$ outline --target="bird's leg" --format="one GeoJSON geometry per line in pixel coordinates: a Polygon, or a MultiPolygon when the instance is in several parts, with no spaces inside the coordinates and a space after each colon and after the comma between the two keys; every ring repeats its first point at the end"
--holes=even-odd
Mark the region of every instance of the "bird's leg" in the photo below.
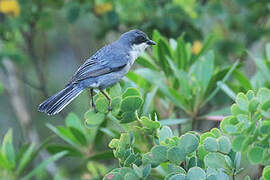
{"type": "Polygon", "coordinates": [[[98,112],[95,105],[94,100],[94,93],[93,89],[90,89],[91,101],[92,108],[94,109],[95,113],[97,113],[98,112]]]}
{"type": "Polygon", "coordinates": [[[103,95],[105,96],[108,101],[108,111],[111,111],[111,100],[109,96],[103,91],[105,90],[100,90],[103,95]]]}

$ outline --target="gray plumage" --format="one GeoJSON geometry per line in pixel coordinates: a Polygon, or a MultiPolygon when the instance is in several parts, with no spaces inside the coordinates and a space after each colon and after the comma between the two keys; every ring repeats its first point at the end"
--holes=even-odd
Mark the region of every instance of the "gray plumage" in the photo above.
{"type": "Polygon", "coordinates": [[[132,30],[125,33],[116,41],[102,48],[98,51],[81,65],[70,81],[63,90],[62,90],[41,103],[38,110],[41,112],[44,112],[50,115],[57,114],[84,90],[84,89],[89,88],[91,89],[92,103],[93,108],[96,110],[95,105],[93,99],[93,89],[99,89],[105,96],[109,100],[109,105],[108,109],[110,109],[110,99],[103,90],[111,86],[117,82],[123,77],[124,77],[131,67],[138,56],[142,54],[145,49],[149,46],[156,44],[148,38],[146,34],[139,30],[132,30]]]}

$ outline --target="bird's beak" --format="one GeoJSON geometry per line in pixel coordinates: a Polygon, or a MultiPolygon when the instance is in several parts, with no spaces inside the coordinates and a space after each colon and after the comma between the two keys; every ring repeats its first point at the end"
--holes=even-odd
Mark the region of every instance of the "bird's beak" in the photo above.
{"type": "Polygon", "coordinates": [[[152,40],[149,39],[147,42],[148,45],[156,45],[156,43],[152,40]]]}

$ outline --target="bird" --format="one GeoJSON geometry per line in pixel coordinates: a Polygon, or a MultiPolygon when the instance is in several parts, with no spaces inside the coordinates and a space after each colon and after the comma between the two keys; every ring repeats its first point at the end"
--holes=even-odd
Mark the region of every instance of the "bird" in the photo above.
{"type": "Polygon", "coordinates": [[[95,105],[93,97],[94,95],[94,89],[98,90],[104,95],[108,102],[108,108],[109,112],[112,109],[110,105],[111,101],[110,97],[106,94],[104,90],[114,85],[127,74],[136,59],[141,55],[142,55],[146,48],[150,46],[157,44],[152,40],[142,31],[137,29],[133,29],[122,34],[119,39],[105,46],[100,49],[89,58],[80,66],[71,79],[63,89],[40,104],[37,111],[43,112],[49,115],[53,115],[57,114],[62,110],[83,91],[86,89],[90,89],[91,101],[91,105],[95,112],[98,112],[95,105]]]}

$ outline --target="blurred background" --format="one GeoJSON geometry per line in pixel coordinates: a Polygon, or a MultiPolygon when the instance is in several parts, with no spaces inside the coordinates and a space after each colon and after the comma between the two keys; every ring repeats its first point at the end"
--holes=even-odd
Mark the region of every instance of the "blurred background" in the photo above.
{"type": "MultiPolygon", "coordinates": [[[[270,68],[270,61],[263,61],[267,55],[266,45],[270,40],[270,0],[132,0],[80,0],[76,1],[68,0],[0,0],[0,139],[2,140],[8,129],[13,128],[13,141],[15,145],[15,149],[20,147],[27,142],[34,142],[37,146],[53,133],[46,127],[47,122],[53,125],[64,125],[66,115],[70,112],[74,112],[80,119],[84,120],[84,114],[90,107],[88,90],[83,93],[58,115],[54,116],[48,116],[37,111],[38,105],[44,100],[64,87],[78,67],[87,58],[103,46],[117,39],[123,32],[137,28],[145,32],[153,38],[154,31],[158,32],[173,45],[172,41],[184,34],[184,41],[189,44],[192,56],[200,55],[204,47],[213,50],[215,55],[215,72],[227,68],[219,78],[223,78],[228,70],[237,62],[237,68],[215,96],[215,100],[209,100],[199,113],[203,120],[194,125],[190,124],[184,128],[196,130],[203,132],[213,127],[217,127],[221,118],[229,113],[228,108],[232,103],[231,94],[251,89],[255,90],[262,86],[270,87],[270,81],[267,74],[270,68]],[[212,111],[222,109],[208,120],[204,115],[212,111]],[[264,73],[259,72],[260,68],[264,69],[264,73]]],[[[40,174],[40,179],[45,179],[54,175],[62,178],[67,177],[71,179],[92,179],[91,164],[86,165],[82,160],[67,158],[62,161],[57,172],[53,168],[40,174]]],[[[183,118],[194,116],[180,109],[172,109],[170,101],[162,95],[158,95],[153,100],[151,113],[157,111],[160,119],[183,118]]],[[[145,88],[130,74],[120,83],[122,87],[134,86],[142,88],[143,93],[152,91],[155,86],[145,88]]],[[[45,151],[34,163],[38,163],[50,155],[45,151]]],[[[143,67],[143,63],[137,63],[131,71],[138,70],[143,67]]],[[[248,172],[256,177],[256,168],[249,167],[248,172]]],[[[108,139],[98,146],[107,149],[108,139]]],[[[106,163],[112,166],[118,166],[113,160],[106,163]]],[[[60,143],[64,143],[56,137],[54,141],[60,143]]],[[[152,55],[152,50],[148,49],[148,55],[152,55]]],[[[109,166],[101,167],[108,170],[109,166]]]]}

